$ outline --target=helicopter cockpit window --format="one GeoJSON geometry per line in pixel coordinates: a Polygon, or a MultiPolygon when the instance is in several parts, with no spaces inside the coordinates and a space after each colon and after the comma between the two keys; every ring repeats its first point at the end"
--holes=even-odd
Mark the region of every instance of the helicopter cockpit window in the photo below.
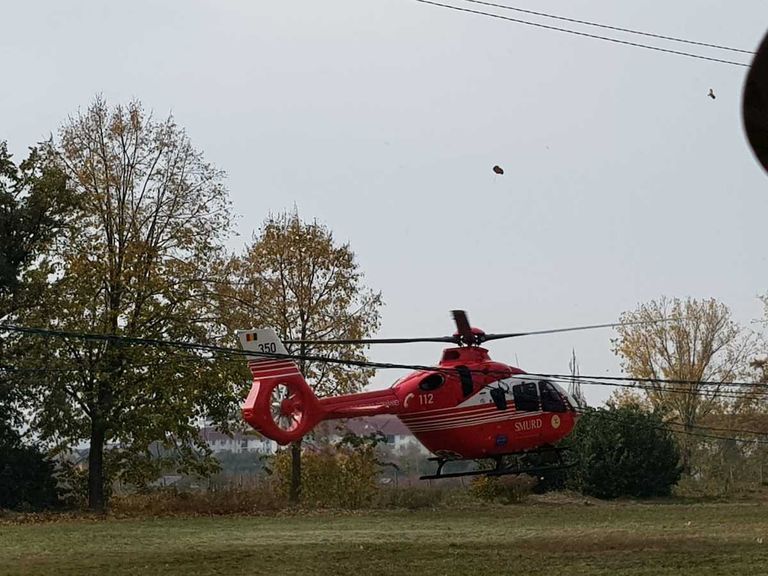
{"type": "Polygon", "coordinates": [[[444,379],[443,375],[437,373],[433,373],[421,380],[419,384],[419,388],[423,391],[431,391],[436,389],[440,387],[444,383],[444,379]]]}
{"type": "Polygon", "coordinates": [[[546,381],[539,381],[539,387],[541,399],[542,410],[553,412],[566,412],[566,406],[561,396],[550,382],[546,381]]]}
{"type": "Polygon", "coordinates": [[[512,389],[516,411],[539,411],[539,400],[537,387],[535,382],[524,382],[513,386],[512,389]]]}

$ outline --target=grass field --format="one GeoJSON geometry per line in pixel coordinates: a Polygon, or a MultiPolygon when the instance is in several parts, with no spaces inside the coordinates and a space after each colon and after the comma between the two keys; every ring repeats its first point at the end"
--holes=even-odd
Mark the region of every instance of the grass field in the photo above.
{"type": "Polygon", "coordinates": [[[0,524],[0,574],[70,575],[97,574],[229,575],[332,574],[364,576],[414,574],[424,575],[505,574],[536,576],[599,574],[662,575],[768,575],[768,506],[761,504],[570,504],[533,504],[466,510],[371,512],[355,514],[320,513],[266,517],[215,517],[106,520],[68,520],[48,523],[0,524]]]}

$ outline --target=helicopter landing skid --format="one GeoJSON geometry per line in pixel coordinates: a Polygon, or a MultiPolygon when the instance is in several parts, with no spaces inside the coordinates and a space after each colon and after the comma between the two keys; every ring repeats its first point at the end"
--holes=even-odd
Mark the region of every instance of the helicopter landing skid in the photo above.
{"type": "Polygon", "coordinates": [[[452,478],[468,476],[496,476],[525,474],[534,475],[549,471],[560,470],[572,467],[574,463],[565,462],[562,457],[564,450],[560,449],[550,449],[539,451],[498,455],[492,458],[495,462],[495,468],[454,472],[443,472],[444,465],[451,463],[473,461],[469,459],[434,457],[428,459],[437,463],[437,469],[434,474],[421,476],[420,479],[435,479],[452,478]],[[536,457],[551,457],[553,454],[556,458],[556,463],[544,462],[538,464],[531,462],[532,458],[535,463],[536,457]],[[505,458],[514,458],[510,463],[505,462],[505,458]]]}

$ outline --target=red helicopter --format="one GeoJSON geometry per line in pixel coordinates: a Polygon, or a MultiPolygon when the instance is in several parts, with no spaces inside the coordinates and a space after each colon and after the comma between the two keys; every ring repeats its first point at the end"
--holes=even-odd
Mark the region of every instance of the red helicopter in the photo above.
{"type": "MultiPolygon", "coordinates": [[[[388,389],[324,398],[315,395],[274,331],[270,328],[237,331],[242,348],[249,352],[248,362],[254,381],[242,411],[245,420],[263,435],[283,445],[300,439],[321,421],[384,414],[395,414],[423,445],[434,454],[437,467],[435,474],[421,478],[441,478],[475,474],[503,475],[564,466],[560,451],[554,446],[572,431],[578,417],[578,404],[558,384],[491,359],[486,349],[479,346],[485,341],[529,334],[488,334],[470,326],[465,311],[452,311],[458,331],[451,337],[321,342],[339,344],[364,344],[424,341],[454,343],[458,346],[445,349],[437,367],[413,372],[397,381],[388,389]],[[449,461],[493,459],[497,465],[491,470],[460,472],[442,472],[449,461]],[[544,455],[557,457],[543,460],[530,457],[544,455]]],[[[572,330],[565,329],[536,332],[548,333],[572,330]]],[[[580,329],[612,326],[600,325],[580,329]]]]}
{"type": "MultiPolygon", "coordinates": [[[[452,311],[458,331],[451,337],[404,339],[369,339],[310,343],[361,344],[426,342],[448,342],[457,345],[444,351],[438,366],[414,372],[394,383],[389,389],[317,399],[273,329],[238,331],[241,346],[247,351],[254,382],[243,408],[244,419],[265,436],[283,445],[299,439],[321,421],[381,414],[394,414],[410,429],[418,440],[435,455],[438,467],[434,475],[421,478],[439,478],[472,474],[510,474],[528,471],[505,463],[506,457],[527,456],[548,451],[572,431],[578,417],[578,407],[575,401],[556,383],[491,359],[481,344],[490,340],[527,335],[616,326],[608,324],[531,333],[489,334],[470,326],[465,311],[452,311]],[[496,460],[494,470],[444,473],[443,468],[448,461],[486,459],[496,460]]],[[[768,172],[768,39],[766,35],[752,63],[744,90],[742,106],[743,121],[749,142],[761,164],[768,172]]],[[[561,464],[560,452],[555,450],[561,464]]]]}

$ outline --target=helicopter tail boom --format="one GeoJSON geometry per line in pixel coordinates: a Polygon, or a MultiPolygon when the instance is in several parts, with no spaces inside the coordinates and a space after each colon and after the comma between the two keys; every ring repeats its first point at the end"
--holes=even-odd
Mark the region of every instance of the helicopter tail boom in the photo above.
{"type": "Polygon", "coordinates": [[[391,389],[378,390],[320,399],[320,404],[324,412],[323,419],[329,419],[350,418],[383,414],[394,414],[399,412],[401,404],[395,392],[391,389]]]}

